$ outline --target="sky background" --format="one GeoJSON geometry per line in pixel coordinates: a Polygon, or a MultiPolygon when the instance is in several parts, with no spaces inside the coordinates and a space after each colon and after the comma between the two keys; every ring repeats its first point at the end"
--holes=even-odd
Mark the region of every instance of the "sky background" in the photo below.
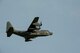
{"type": "Polygon", "coordinates": [[[80,53],[80,0],[0,0],[0,53],[80,53]],[[52,36],[44,37],[39,37],[30,42],[25,42],[24,38],[17,36],[13,34],[10,38],[8,38],[5,32],[6,32],[6,22],[9,21],[10,21],[15,29],[22,30],[27,30],[27,29],[32,21],[36,16],[39,16],[40,17],[40,21],[42,21],[42,29],[45,29],[50,31],[54,33],[52,36]]]}

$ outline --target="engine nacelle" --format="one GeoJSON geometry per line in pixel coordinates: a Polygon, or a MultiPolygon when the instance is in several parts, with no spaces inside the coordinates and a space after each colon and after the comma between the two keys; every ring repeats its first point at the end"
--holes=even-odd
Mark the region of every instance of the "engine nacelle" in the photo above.
{"type": "Polygon", "coordinates": [[[33,25],[38,26],[42,26],[42,22],[38,23],[33,23],[33,25]]]}
{"type": "Polygon", "coordinates": [[[37,31],[38,30],[41,29],[40,26],[36,26],[37,31]]]}

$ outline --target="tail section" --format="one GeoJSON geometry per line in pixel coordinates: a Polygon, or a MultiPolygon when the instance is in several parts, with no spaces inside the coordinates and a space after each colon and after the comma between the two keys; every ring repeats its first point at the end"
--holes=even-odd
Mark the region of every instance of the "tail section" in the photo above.
{"type": "Polygon", "coordinates": [[[10,22],[8,20],[6,29],[7,37],[10,37],[12,34],[14,30],[14,29],[10,22]]]}

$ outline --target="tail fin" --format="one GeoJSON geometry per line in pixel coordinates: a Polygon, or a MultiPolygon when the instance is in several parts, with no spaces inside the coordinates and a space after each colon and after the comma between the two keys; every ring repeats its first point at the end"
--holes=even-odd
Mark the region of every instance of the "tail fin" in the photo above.
{"type": "Polygon", "coordinates": [[[14,29],[10,22],[8,20],[6,29],[7,37],[10,37],[12,34],[14,30],[14,29]]]}

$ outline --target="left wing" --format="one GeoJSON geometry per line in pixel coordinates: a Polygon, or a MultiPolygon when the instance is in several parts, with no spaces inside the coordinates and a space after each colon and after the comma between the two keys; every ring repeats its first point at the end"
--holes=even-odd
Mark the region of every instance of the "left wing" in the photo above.
{"type": "Polygon", "coordinates": [[[36,25],[33,25],[33,23],[37,23],[39,19],[39,17],[35,17],[28,29],[27,32],[32,32],[36,29],[36,25]]]}

